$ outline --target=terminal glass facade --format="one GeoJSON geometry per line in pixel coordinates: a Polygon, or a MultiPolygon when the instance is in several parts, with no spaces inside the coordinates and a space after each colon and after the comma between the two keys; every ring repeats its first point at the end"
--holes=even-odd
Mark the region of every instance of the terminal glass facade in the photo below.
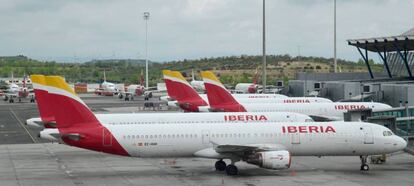
{"type": "Polygon", "coordinates": [[[407,108],[402,108],[400,109],[396,109],[385,111],[383,111],[373,112],[373,116],[394,116],[397,118],[396,123],[397,131],[396,131],[398,135],[405,136],[410,136],[414,135],[414,108],[410,108],[406,109],[407,108]],[[407,111],[408,109],[408,113],[407,115],[407,111]]]}

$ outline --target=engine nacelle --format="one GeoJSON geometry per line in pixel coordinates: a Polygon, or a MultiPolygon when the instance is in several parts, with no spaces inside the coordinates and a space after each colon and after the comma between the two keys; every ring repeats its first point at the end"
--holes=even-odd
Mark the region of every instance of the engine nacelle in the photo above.
{"type": "Polygon", "coordinates": [[[290,167],[291,161],[291,157],[289,152],[284,150],[280,150],[282,151],[273,151],[257,152],[248,156],[245,160],[247,163],[256,165],[263,168],[270,169],[286,169],[290,167]]]}
{"type": "Polygon", "coordinates": [[[27,119],[25,124],[29,126],[39,128],[44,127],[44,125],[41,119],[42,118],[29,118],[31,119],[27,119]]]}
{"type": "Polygon", "coordinates": [[[176,105],[179,103],[176,101],[168,101],[167,103],[169,107],[177,108],[180,106],[176,105]]]}
{"type": "Polygon", "coordinates": [[[45,129],[41,131],[40,130],[39,136],[40,138],[45,139],[52,141],[56,141],[56,142],[60,140],[59,138],[60,134],[58,130],[59,129],[53,128],[54,129],[50,128],[51,129],[47,128],[49,129],[45,129]]]}

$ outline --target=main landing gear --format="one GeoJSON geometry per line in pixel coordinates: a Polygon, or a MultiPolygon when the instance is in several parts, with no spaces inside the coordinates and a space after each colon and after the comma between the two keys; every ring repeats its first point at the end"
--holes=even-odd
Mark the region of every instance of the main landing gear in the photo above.
{"type": "Polygon", "coordinates": [[[232,163],[228,165],[226,165],[226,163],[221,159],[219,160],[215,163],[215,167],[217,171],[226,171],[227,175],[237,175],[238,173],[238,168],[234,165],[235,161],[232,161],[232,163]]]}
{"type": "Polygon", "coordinates": [[[226,164],[222,159],[220,160],[215,163],[215,167],[217,171],[222,171],[226,170],[226,164]]]}
{"type": "Polygon", "coordinates": [[[363,171],[368,171],[369,169],[369,165],[368,167],[367,160],[368,156],[360,156],[361,164],[360,170],[363,171]]]}

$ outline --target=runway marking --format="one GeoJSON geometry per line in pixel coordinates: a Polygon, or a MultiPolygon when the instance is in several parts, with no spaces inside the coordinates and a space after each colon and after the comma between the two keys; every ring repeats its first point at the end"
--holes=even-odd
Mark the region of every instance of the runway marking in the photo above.
{"type": "Polygon", "coordinates": [[[33,142],[34,143],[38,143],[36,139],[34,138],[26,127],[21,121],[14,111],[12,110],[14,109],[10,108],[9,109],[13,116],[18,122],[21,127],[25,130],[33,142]]]}
{"type": "Polygon", "coordinates": [[[12,160],[12,156],[10,150],[8,146],[6,146],[8,157],[12,165],[14,174],[15,176],[16,181],[19,186],[22,184],[20,184],[19,175],[17,173],[15,164],[13,158],[12,160]]]}

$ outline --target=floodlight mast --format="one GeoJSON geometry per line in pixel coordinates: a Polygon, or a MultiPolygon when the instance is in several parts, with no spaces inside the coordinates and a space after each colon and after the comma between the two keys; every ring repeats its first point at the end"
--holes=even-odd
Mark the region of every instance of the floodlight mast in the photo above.
{"type": "Polygon", "coordinates": [[[265,0],[263,0],[263,32],[262,37],[263,35],[262,42],[262,58],[263,62],[262,76],[263,86],[262,93],[265,93],[266,91],[266,85],[267,77],[266,70],[267,66],[266,61],[266,34],[265,29],[266,31],[265,18],[265,0]]]}
{"type": "Polygon", "coordinates": [[[146,28],[145,35],[145,56],[146,74],[145,83],[147,91],[148,89],[148,81],[149,83],[148,74],[148,22],[150,15],[150,13],[148,12],[144,12],[143,18],[144,18],[146,26],[144,27],[146,28]]]}
{"type": "Polygon", "coordinates": [[[337,35],[336,30],[336,0],[334,0],[334,73],[337,73],[337,37],[336,33],[337,35]]]}

